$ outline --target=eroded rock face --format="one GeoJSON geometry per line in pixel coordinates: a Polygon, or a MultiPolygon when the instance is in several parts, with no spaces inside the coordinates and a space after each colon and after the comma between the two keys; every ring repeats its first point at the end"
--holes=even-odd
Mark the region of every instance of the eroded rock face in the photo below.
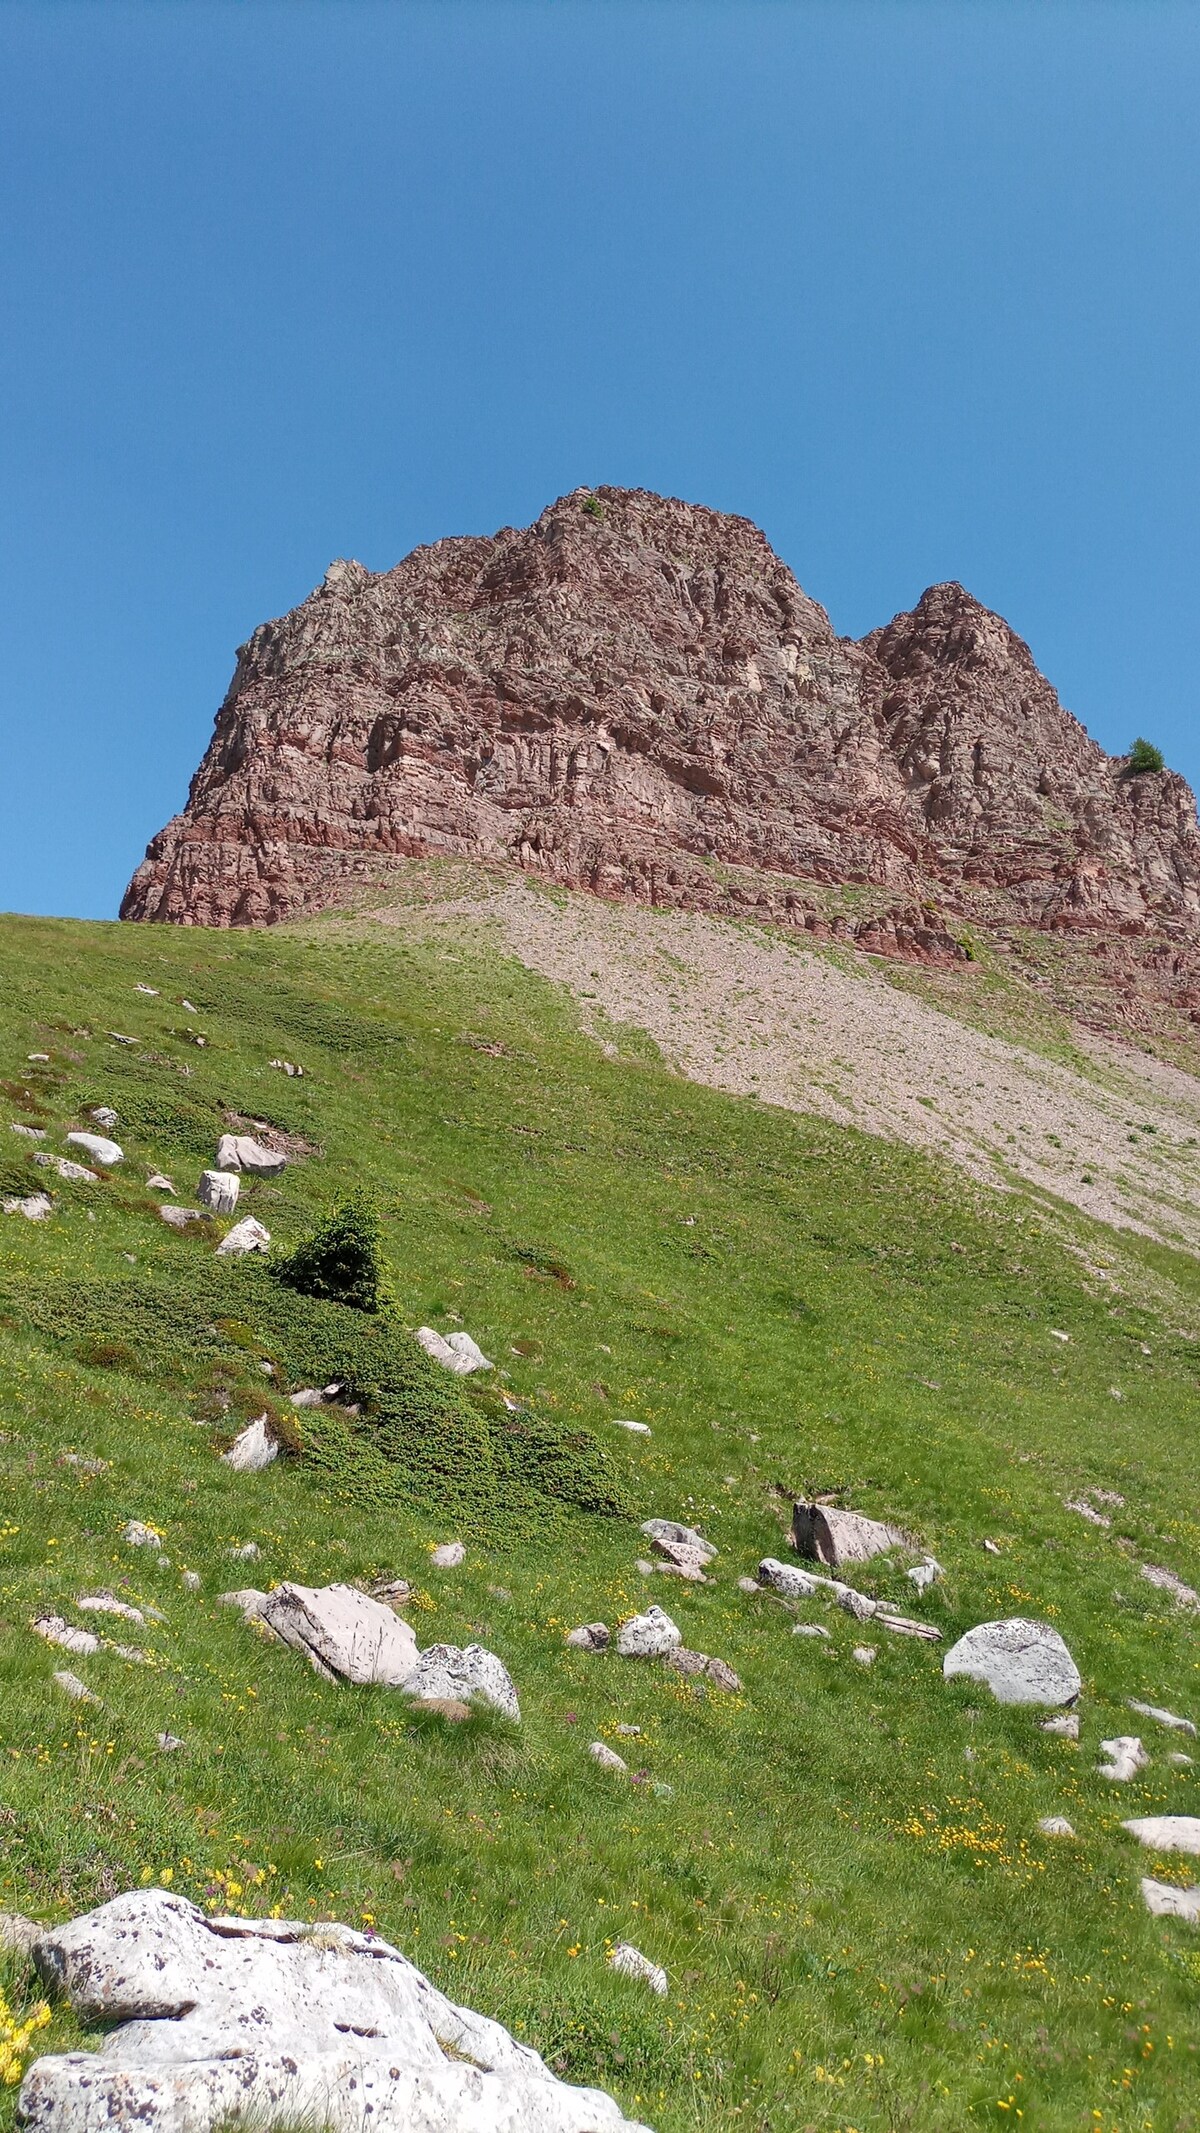
{"type": "Polygon", "coordinates": [[[239,2117],[258,2124],[319,2125],[350,2133],[369,2123],[385,2133],[456,2133],[468,2125],[481,2133],[632,2133],[615,2102],[602,2092],[573,2088],[557,2080],[534,2051],[514,2040],[499,2024],[447,2001],[404,1957],[381,1940],[334,1925],[208,1918],[182,1898],[153,1889],[126,1894],[36,1941],[33,1956],[45,1980],[64,1993],[84,2023],[116,2024],[98,2053],[49,2054],[31,2065],[21,2089],[20,2117],[39,2133],[118,2133],[121,2128],[157,2129],[157,2133],[199,2133],[239,2117]]]}
{"type": "MultiPolygon", "coordinates": [[[[512,862],[558,882],[661,904],[742,911],[853,939],[876,952],[951,961],[961,954],[938,900],[1035,926],[1162,934],[1194,944],[1200,929],[1200,837],[1190,788],[1172,772],[1136,777],[1089,740],[1008,626],[955,584],[941,585],[861,643],[843,639],[750,522],[641,491],[607,489],[560,498],[531,528],[436,542],[381,575],[340,562],[301,607],[257,630],[245,646],[185,809],[153,841],[122,903],[123,917],[219,925],[271,922],[327,905],[384,878],[396,857],[443,854],[512,862]],[[862,917],[831,922],[802,884],[868,883],[885,892],[862,917]],[[723,880],[710,861],[767,877],[765,884],[723,880]]],[[[1144,981],[1200,1000],[1195,973],[1173,947],[1144,981]]]]}

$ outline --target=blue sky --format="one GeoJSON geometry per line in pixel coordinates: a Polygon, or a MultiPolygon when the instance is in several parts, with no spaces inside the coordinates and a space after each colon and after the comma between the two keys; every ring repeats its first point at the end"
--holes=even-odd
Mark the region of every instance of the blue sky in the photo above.
{"type": "Polygon", "coordinates": [[[1115,751],[1143,731],[1199,781],[1195,633],[1200,534],[1200,7],[960,0],[762,0],[430,0],[5,2],[0,7],[0,543],[0,908],[109,917],[148,837],[181,805],[244,636],[306,595],[336,554],[386,568],[417,542],[530,521],[550,499],[584,482],[646,486],[754,517],[843,633],[861,634],[951,576],[1009,617],[1072,709],[1115,751]]]}

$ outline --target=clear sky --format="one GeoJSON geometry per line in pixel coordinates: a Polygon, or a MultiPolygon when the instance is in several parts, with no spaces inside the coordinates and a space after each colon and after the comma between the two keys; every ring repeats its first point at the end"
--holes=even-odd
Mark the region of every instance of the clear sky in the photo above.
{"type": "Polygon", "coordinates": [[[0,0],[0,908],[109,917],[148,837],[181,806],[244,637],[304,597],[338,554],[385,569],[419,541],[524,522],[579,483],[641,485],[753,517],[843,633],[861,634],[952,576],[1009,617],[1074,712],[1114,751],[1142,731],[1200,781],[1195,707],[1200,423],[1200,5],[1098,0],[761,0],[226,0],[0,0]]]}

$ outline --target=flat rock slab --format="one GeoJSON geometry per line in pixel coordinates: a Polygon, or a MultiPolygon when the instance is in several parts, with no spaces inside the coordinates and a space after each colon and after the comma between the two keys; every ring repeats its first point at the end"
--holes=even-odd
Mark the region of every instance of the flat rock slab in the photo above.
{"type": "Polygon", "coordinates": [[[669,1519],[651,1518],[642,1524],[640,1530],[668,1560],[677,1561],[680,1554],[699,1558],[702,1566],[717,1558],[718,1549],[698,1531],[684,1524],[669,1519]]]}
{"type": "Polygon", "coordinates": [[[796,1503],[793,1508],[791,1536],[793,1548],[803,1557],[823,1562],[832,1567],[853,1562],[863,1562],[906,1543],[906,1536],[897,1528],[854,1512],[815,1503],[796,1503]]]}
{"type": "Polygon", "coordinates": [[[269,1148],[252,1136],[226,1134],[221,1137],[217,1149],[216,1166],[220,1172],[239,1172],[274,1178],[283,1172],[287,1162],[286,1155],[269,1148]]]}
{"type": "Polygon", "coordinates": [[[638,2133],[609,2096],[560,2083],[537,2054],[493,2021],[449,2001],[401,1954],[382,1940],[336,1925],[206,1918],[194,1905],[161,1889],[128,1893],[34,1942],[34,1960],[45,1981],[65,1995],[84,2025],[113,2025],[101,2051],[49,2054],[31,2065],[20,2091],[19,2116],[38,2133],[206,2133],[224,2123],[308,2125],[356,2133],[367,2123],[381,2133],[638,2133]]]}
{"type": "Polygon", "coordinates": [[[105,1136],[77,1130],[66,1133],[67,1144],[80,1148],[95,1162],[106,1168],[117,1167],[124,1159],[124,1152],[118,1144],[105,1136]]]}
{"type": "Polygon", "coordinates": [[[1121,1826],[1147,1847],[1162,1851],[1173,1851],[1200,1856],[1200,1817],[1166,1815],[1131,1819],[1123,1822],[1121,1826]]]}
{"type": "Polygon", "coordinates": [[[405,1686],[415,1671],[419,1658],[414,1631],[388,1607],[346,1584],[310,1589],[289,1581],[274,1589],[256,1616],[279,1639],[307,1657],[317,1672],[355,1685],[405,1686]]]}
{"type": "Polygon", "coordinates": [[[1015,1618],[981,1624],[964,1635],[945,1656],[942,1669],[946,1679],[963,1675],[986,1684],[1000,1703],[1063,1706],[1072,1704],[1081,1692],[1081,1676],[1061,1635],[1047,1623],[1015,1618]]]}
{"type": "Polygon", "coordinates": [[[1145,1876],[1141,1882],[1142,1894],[1147,1910],[1157,1916],[1174,1917],[1190,1923],[1200,1923],[1200,1887],[1186,1888],[1163,1883],[1145,1876]]]}
{"type": "Polygon", "coordinates": [[[1130,1697],[1127,1701],[1127,1707],[1137,1714],[1155,1721],[1166,1728],[1184,1733],[1193,1737],[1197,1736],[1197,1727],[1191,1720],[1173,1713],[1167,1709],[1143,1702],[1130,1697]]]}

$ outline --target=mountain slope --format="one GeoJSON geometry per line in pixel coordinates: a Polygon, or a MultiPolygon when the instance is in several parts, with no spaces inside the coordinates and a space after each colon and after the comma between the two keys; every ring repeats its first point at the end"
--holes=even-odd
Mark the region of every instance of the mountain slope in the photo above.
{"type": "MultiPolygon", "coordinates": [[[[367,921],[326,920],[297,934],[3,923],[0,996],[6,1192],[46,1182],[34,1160],[100,1102],[116,1109],[127,1160],[106,1183],[60,1184],[48,1223],[0,1216],[0,1382],[3,1386],[3,1905],[56,1918],[139,1881],[165,1881],[215,1908],[372,1921],[453,1994],[515,2026],[575,2080],[600,2082],[664,2133],[701,2126],[942,2133],[949,2124],[1184,2125],[1197,2097],[1194,1938],[1142,1909],[1141,1873],[1188,1879],[1187,1863],[1137,1851],[1120,1818],[1195,1807],[1195,1773],[1167,1761],[1178,1740],[1128,1712],[1126,1697],[1195,1710],[1194,1616],[1140,1574],[1144,1563],[1199,1581],[1200,1535],[1192,1515],[1196,1390],[1194,1261],[1130,1240],[1172,1287],[1171,1316],[1100,1293],[1024,1196],[977,1192],[931,1157],[678,1079],[636,1033],[585,1035],[569,997],[482,942],[411,939],[367,921]],[[356,1189],[381,1206],[397,1327],[463,1323],[509,1376],[451,1388],[462,1437],[446,1456],[463,1492],[437,1496],[402,1445],[395,1493],[373,1502],[352,1456],[331,1481],[316,1417],[297,1413],[297,1450],[257,1477],[234,1474],[216,1456],[249,1404],[287,1405],[263,1380],[270,1274],[215,1261],[210,1237],[171,1234],[142,1179],[162,1165],[188,1200],[228,1118],[272,1121],[296,1159],[242,1196],[285,1249],[356,1189]],[[899,1523],[944,1566],[944,1580],[919,1599],[897,1557],[854,1578],[953,1635],[989,1616],[1032,1613],[1062,1629],[1085,1676],[1078,1747],[940,1672],[940,1651],[809,1604],[797,1616],[830,1638],[793,1638],[789,1609],[736,1583],[785,1544],[791,1493],[825,1490],[899,1523]],[[339,1689],[255,1638],[216,1597],[249,1574],[226,1551],[254,1539],[254,1581],[413,1578],[418,1641],[485,1642],[509,1665],[523,1701],[519,1733],[479,1717],[455,1730],[384,1691],[339,1689]],[[105,1709],[66,1704],[30,1617],[104,1585],[167,1616],[137,1632],[154,1664],[74,1659],[105,1709]],[[603,1455],[614,1498],[606,1513],[545,1489],[520,1461],[523,1495],[467,1493],[479,1446],[505,1429],[504,1391],[544,1442],[603,1455]],[[658,1667],[565,1648],[573,1623],[617,1619],[653,1599],[742,1678],[739,1696],[705,1692],[658,1667]],[[722,1551],[706,1586],[637,1573],[648,1515],[699,1522],[722,1551]],[[662,2004],[605,1969],[605,1946],[622,1937],[667,1965],[672,1991],[662,2004]],[[1153,1760],[1124,1787],[1094,1773],[1099,1738],[1140,1730],[1153,1760]],[[594,1737],[617,1745],[646,1782],[618,1781],[587,1758],[594,1737]],[[159,1526],[166,1567],[120,1538],[130,1517],[159,1526]],[[1063,1505],[1101,1488],[1123,1497],[1098,1527],[1063,1505]],[[436,1572],[426,1549],[455,1536],[469,1548],[461,1571],[436,1572]],[[1075,1824],[1073,1840],[1040,1837],[1037,1819],[1058,1812],[1075,1824]]],[[[61,2015],[36,2049],[71,2035],[61,2015]]]]}

